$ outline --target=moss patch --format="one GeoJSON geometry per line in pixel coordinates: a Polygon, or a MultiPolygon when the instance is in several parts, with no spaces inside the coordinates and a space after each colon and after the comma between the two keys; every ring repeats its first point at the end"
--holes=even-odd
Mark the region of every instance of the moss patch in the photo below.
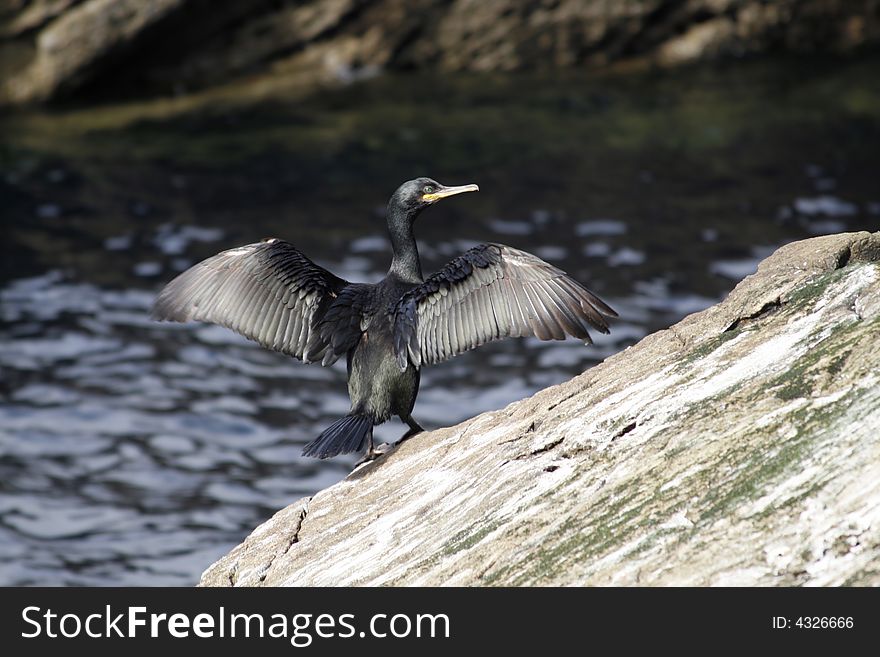
{"type": "Polygon", "coordinates": [[[449,556],[471,548],[493,531],[499,527],[500,523],[495,521],[484,524],[475,524],[455,534],[444,546],[442,550],[443,555],[449,556]]]}
{"type": "Polygon", "coordinates": [[[688,354],[678,365],[674,371],[680,373],[688,369],[690,365],[699,360],[706,357],[715,351],[724,344],[743,333],[744,329],[738,328],[733,330],[723,332],[720,334],[704,341],[695,349],[688,354]]]}

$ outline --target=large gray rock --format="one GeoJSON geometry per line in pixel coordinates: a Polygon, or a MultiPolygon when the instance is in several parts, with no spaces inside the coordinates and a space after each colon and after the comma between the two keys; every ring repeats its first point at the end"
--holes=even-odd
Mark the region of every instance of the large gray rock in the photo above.
{"type": "Polygon", "coordinates": [[[880,234],[863,232],[810,239],[780,248],[722,302],[642,341],[570,381],[456,426],[417,436],[379,460],[357,470],[344,481],[282,510],[202,575],[203,586],[380,585],[820,585],[880,585],[880,234]]]}
{"type": "Polygon", "coordinates": [[[413,68],[449,71],[498,71],[602,66],[624,60],[667,65],[774,50],[807,51],[848,51],[880,41],[880,5],[874,0],[669,0],[609,1],[601,0],[308,0],[304,1],[158,0],[0,0],[0,39],[28,44],[30,59],[1,86],[0,100],[22,103],[58,98],[88,84],[133,86],[142,94],[222,84],[237,76],[269,72],[269,78],[290,76],[315,85],[342,80],[388,68],[413,68]]]}

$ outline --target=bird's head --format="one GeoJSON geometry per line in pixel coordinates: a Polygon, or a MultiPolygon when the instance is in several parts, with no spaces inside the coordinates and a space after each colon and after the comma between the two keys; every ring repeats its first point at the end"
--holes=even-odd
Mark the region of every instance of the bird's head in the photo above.
{"type": "Polygon", "coordinates": [[[390,214],[403,214],[413,218],[422,210],[442,199],[465,192],[479,191],[479,187],[475,184],[471,184],[459,186],[445,186],[432,179],[425,177],[421,177],[404,183],[394,192],[390,200],[388,208],[390,214]]]}

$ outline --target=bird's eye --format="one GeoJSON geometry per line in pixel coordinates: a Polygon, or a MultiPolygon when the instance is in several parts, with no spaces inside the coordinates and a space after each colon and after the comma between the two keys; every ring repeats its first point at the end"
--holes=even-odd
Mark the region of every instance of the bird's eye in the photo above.
{"type": "Polygon", "coordinates": [[[426,185],[423,189],[424,194],[430,194],[434,192],[435,191],[434,187],[430,185],[426,185]]]}

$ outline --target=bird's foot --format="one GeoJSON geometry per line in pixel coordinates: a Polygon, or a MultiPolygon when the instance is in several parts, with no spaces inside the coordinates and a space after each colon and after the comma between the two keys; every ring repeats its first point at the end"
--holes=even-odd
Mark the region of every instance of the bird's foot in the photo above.
{"type": "Polygon", "coordinates": [[[356,464],[355,462],[354,468],[357,468],[378,458],[382,454],[374,450],[369,450],[356,464]]]}
{"type": "Polygon", "coordinates": [[[377,459],[387,453],[389,446],[386,442],[376,447],[370,446],[370,447],[361,459],[354,466],[355,469],[365,464],[377,459]]]}
{"type": "Polygon", "coordinates": [[[394,443],[394,446],[397,447],[405,441],[414,436],[425,431],[421,426],[417,426],[409,429],[399,440],[394,443]]]}

